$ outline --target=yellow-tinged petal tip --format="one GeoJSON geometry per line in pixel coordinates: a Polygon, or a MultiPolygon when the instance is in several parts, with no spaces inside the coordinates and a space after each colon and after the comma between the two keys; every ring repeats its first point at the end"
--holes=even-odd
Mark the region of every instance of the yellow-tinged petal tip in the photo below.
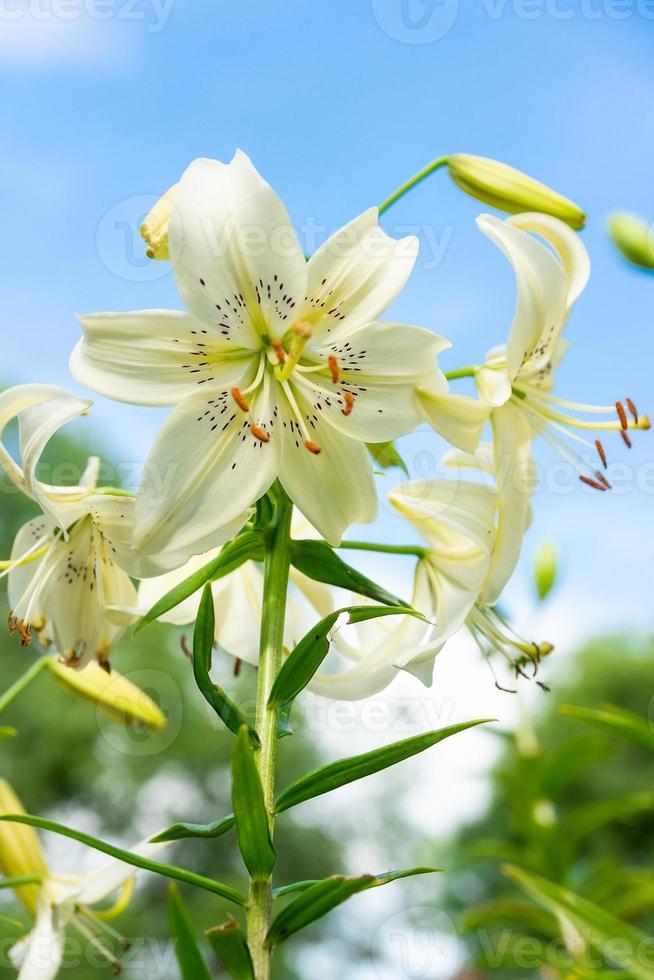
{"type": "Polygon", "coordinates": [[[148,214],[139,229],[141,237],[145,240],[147,246],[145,252],[146,256],[151,259],[169,260],[168,231],[169,222],[173,209],[178,185],[173,185],[157,202],[148,214]]]}
{"type": "MultiPolygon", "coordinates": [[[[0,870],[5,877],[10,878],[36,874],[47,878],[49,871],[41,847],[40,840],[37,832],[32,826],[2,821],[0,825],[0,870]]],[[[24,807],[10,784],[5,780],[0,780],[0,814],[25,814],[24,807]]],[[[36,909],[39,885],[21,885],[14,893],[33,917],[36,909]]]]}
{"type": "Polygon", "coordinates": [[[168,723],[165,715],[149,696],[125,677],[113,670],[109,675],[95,660],[81,670],[75,670],[67,666],[57,658],[53,658],[48,661],[48,667],[56,679],[71,691],[87,700],[116,720],[125,723],[132,721],[138,721],[153,729],[162,729],[168,723]]]}

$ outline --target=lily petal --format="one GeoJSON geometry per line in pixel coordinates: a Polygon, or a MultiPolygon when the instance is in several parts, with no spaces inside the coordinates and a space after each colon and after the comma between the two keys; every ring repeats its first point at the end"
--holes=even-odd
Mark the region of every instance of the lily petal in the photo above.
{"type": "Polygon", "coordinates": [[[169,227],[170,253],[178,290],[186,306],[208,328],[214,328],[226,339],[239,346],[253,350],[261,348],[263,334],[277,339],[283,336],[306,294],[307,271],[304,256],[284,204],[258,173],[247,156],[239,150],[229,165],[207,159],[198,159],[187,168],[179,183],[169,227]]]}
{"type": "Polygon", "coordinates": [[[225,340],[217,326],[207,328],[189,313],[167,310],[143,310],[125,313],[99,313],[79,316],[85,334],[73,350],[69,364],[70,372],[81,384],[113,400],[148,406],[174,406],[185,396],[197,391],[199,386],[218,386],[239,385],[250,366],[251,352],[242,350],[225,340]]]}
{"type": "Polygon", "coordinates": [[[567,305],[569,310],[579,297],[589,280],[591,268],[589,255],[579,235],[563,222],[552,216],[537,212],[529,212],[515,215],[507,219],[509,223],[526,231],[536,233],[546,240],[555,250],[565,270],[569,283],[567,305]]]}
{"type": "Polygon", "coordinates": [[[310,258],[308,266],[307,300],[299,317],[314,325],[315,336],[323,340],[335,340],[361,326],[377,319],[399,294],[412,271],[418,252],[418,238],[411,236],[398,240],[389,237],[378,224],[378,212],[376,208],[370,208],[331,236],[310,258]]]}
{"type": "Polygon", "coordinates": [[[283,441],[272,382],[266,381],[253,399],[249,415],[245,416],[234,402],[230,391],[208,390],[185,399],[174,410],[160,431],[146,464],[137,498],[134,544],[139,553],[155,558],[160,553],[175,553],[187,559],[226,542],[247,519],[251,505],[269,489],[279,472],[283,441]],[[269,435],[269,442],[262,441],[250,432],[252,424],[269,435]]]}
{"type": "Polygon", "coordinates": [[[20,966],[17,980],[55,980],[63,961],[65,932],[65,921],[57,909],[53,908],[44,892],[39,901],[35,927],[24,940],[14,946],[10,952],[12,960],[20,966]]]}

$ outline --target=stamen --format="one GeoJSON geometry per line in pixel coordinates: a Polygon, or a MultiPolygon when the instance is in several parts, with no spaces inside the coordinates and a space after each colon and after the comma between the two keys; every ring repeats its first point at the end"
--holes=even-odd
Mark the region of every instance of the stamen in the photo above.
{"type": "Polygon", "coordinates": [[[233,676],[237,678],[241,672],[242,660],[238,658],[234,662],[233,676]]]}
{"type": "Polygon", "coordinates": [[[329,355],[327,360],[328,366],[330,370],[333,384],[337,384],[340,377],[340,370],[338,361],[337,357],[333,355],[329,355]]]}
{"type": "Polygon", "coordinates": [[[262,428],[254,423],[250,425],[250,431],[254,437],[261,441],[262,443],[266,443],[270,441],[270,437],[268,433],[262,428]]]}
{"type": "Polygon", "coordinates": [[[273,339],[271,342],[271,346],[272,346],[274,350],[279,364],[282,365],[286,362],[286,353],[283,347],[281,340],[277,339],[273,339]]]}
{"type": "Polygon", "coordinates": [[[607,458],[605,453],[604,448],[600,440],[595,440],[595,444],[599,456],[605,469],[607,468],[607,458]]]}
{"type": "Polygon", "coordinates": [[[303,417],[290,386],[287,381],[281,381],[282,388],[286,396],[288,403],[295,418],[295,422],[304,439],[304,446],[311,452],[317,455],[321,452],[320,447],[310,439],[309,433],[303,417]]]}
{"type": "Polygon", "coordinates": [[[630,438],[625,430],[621,428],[620,433],[623,440],[628,449],[632,449],[632,443],[630,438]]]}
{"type": "Polygon", "coordinates": [[[247,414],[250,410],[250,406],[243,396],[240,390],[236,387],[231,389],[231,394],[234,400],[238,406],[243,412],[247,414]]]}
{"type": "Polygon", "coordinates": [[[304,443],[305,448],[310,452],[315,455],[319,455],[321,452],[321,448],[315,443],[310,440],[306,440],[304,443]]]}
{"type": "Polygon", "coordinates": [[[14,636],[17,630],[17,620],[12,611],[10,611],[8,617],[7,622],[7,626],[10,636],[14,636]]]}
{"type": "Polygon", "coordinates": [[[595,475],[597,479],[607,490],[611,490],[612,486],[603,474],[599,471],[595,471],[595,475]]]}
{"type": "Polygon", "coordinates": [[[579,477],[580,481],[591,487],[600,491],[605,492],[607,488],[599,482],[592,479],[582,474],[579,477]]]}
{"type": "Polygon", "coordinates": [[[354,404],[355,399],[353,394],[349,391],[344,393],[345,406],[341,413],[345,416],[349,416],[353,410],[354,404]]]}
{"type": "Polygon", "coordinates": [[[628,426],[628,420],[625,411],[624,407],[621,401],[616,401],[616,410],[623,430],[627,430],[628,426]]]}
{"type": "Polygon", "coordinates": [[[638,424],[639,418],[637,410],[634,403],[630,398],[626,398],[626,402],[630,412],[636,424],[638,424]]]}

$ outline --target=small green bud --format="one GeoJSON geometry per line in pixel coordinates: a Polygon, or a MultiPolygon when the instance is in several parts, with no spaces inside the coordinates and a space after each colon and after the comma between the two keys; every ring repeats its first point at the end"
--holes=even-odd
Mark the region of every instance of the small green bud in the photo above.
{"type": "Polygon", "coordinates": [[[538,596],[541,601],[545,600],[554,586],[557,575],[557,554],[554,545],[550,542],[546,541],[541,544],[536,553],[534,564],[534,578],[538,596]]]}
{"type": "Polygon", "coordinates": [[[537,211],[557,217],[574,229],[582,229],[586,219],[584,212],[573,202],[515,168],[489,158],[468,154],[456,154],[449,157],[447,163],[450,175],[456,184],[466,193],[490,206],[509,213],[518,213],[528,211],[537,211]]]}
{"type": "Polygon", "coordinates": [[[614,243],[623,256],[632,263],[640,267],[648,269],[654,269],[654,235],[650,226],[637,216],[624,213],[615,213],[608,219],[608,231],[614,243]]]}

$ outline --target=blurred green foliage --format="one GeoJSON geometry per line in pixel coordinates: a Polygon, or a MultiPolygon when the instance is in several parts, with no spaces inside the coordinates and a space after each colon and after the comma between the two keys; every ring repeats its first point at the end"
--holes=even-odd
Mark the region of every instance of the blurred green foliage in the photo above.
{"type": "MultiPolygon", "coordinates": [[[[504,734],[506,744],[492,774],[492,799],[484,816],[464,829],[455,841],[448,879],[449,904],[457,912],[471,971],[460,976],[511,978],[583,976],[573,971],[561,939],[561,924],[502,873],[503,863],[514,864],[572,891],[650,935],[654,932],[654,757],[644,747],[560,710],[563,705],[598,707],[609,702],[638,715],[645,731],[654,716],[652,669],[654,641],[615,637],[593,641],[575,658],[567,676],[560,678],[539,717],[526,712],[516,734],[504,734]]],[[[600,976],[597,967],[587,975],[600,976]]]]}

